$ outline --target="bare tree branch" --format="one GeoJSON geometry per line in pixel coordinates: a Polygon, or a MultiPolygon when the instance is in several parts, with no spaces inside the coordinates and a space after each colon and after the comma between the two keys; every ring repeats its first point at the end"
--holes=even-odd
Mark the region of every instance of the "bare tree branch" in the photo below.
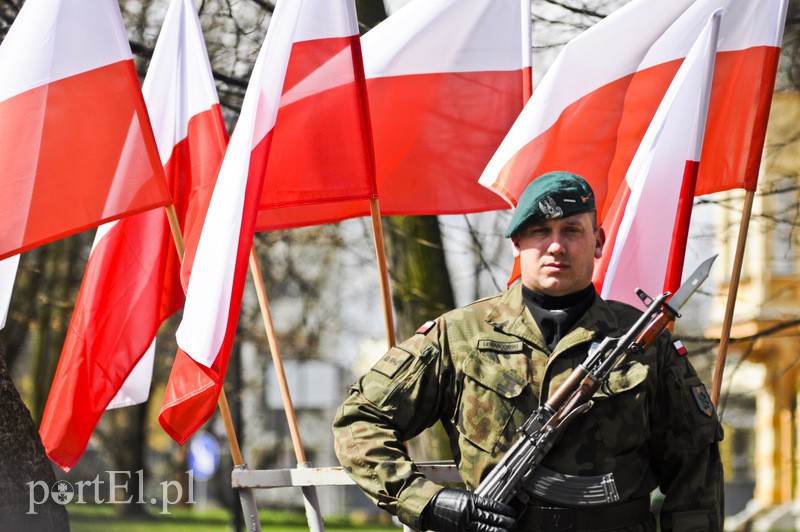
{"type": "Polygon", "coordinates": [[[601,19],[606,17],[607,15],[594,10],[589,9],[585,7],[576,7],[560,1],[554,0],[543,0],[545,3],[556,6],[573,13],[597,19],[601,19]]]}

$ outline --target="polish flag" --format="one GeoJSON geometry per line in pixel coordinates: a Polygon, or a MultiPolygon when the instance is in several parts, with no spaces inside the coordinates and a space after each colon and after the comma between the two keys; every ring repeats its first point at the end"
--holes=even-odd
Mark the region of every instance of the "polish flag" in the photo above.
{"type": "Polygon", "coordinates": [[[349,205],[359,206],[358,215],[370,215],[369,200],[377,197],[371,133],[359,33],[354,4],[350,1],[323,2],[304,0],[285,76],[277,119],[272,135],[272,147],[268,158],[256,225],[257,231],[295,227],[335,221],[354,216],[347,211],[349,205]]]}
{"type": "Polygon", "coordinates": [[[567,44],[481,175],[480,182],[499,192],[513,205],[532,178],[553,170],[569,170],[586,177],[596,192],[599,216],[603,220],[666,91],[697,36],[713,12],[722,7],[726,12],[721,24],[709,113],[696,194],[700,195],[739,187],[755,189],[777,66],[786,11],[786,0],[633,0],[567,44]]]}
{"type": "MultiPolygon", "coordinates": [[[[354,182],[351,189],[359,196],[372,197],[374,190],[368,171],[369,159],[365,152],[368,132],[352,129],[366,124],[357,84],[353,82],[353,65],[357,64],[356,15],[354,0],[285,0],[278,3],[269,25],[265,41],[257,58],[238,121],[222,164],[196,251],[195,265],[189,282],[183,319],[177,332],[179,350],[169,379],[159,420],[165,431],[182,444],[213,415],[222,387],[238,320],[249,255],[251,251],[254,231],[264,222],[259,211],[268,203],[275,209],[302,201],[302,196],[293,195],[292,188],[303,190],[307,183],[329,183],[328,177],[293,172],[295,167],[314,173],[326,170],[314,161],[302,161],[304,157],[323,160],[339,150],[346,164],[353,164],[365,178],[354,182]],[[292,124],[282,125],[284,118],[303,121],[304,133],[317,139],[311,152],[291,151],[290,139],[300,139],[292,124]],[[335,134],[335,128],[317,130],[323,118],[341,121],[349,126],[335,134]],[[330,75],[305,77],[316,68],[323,68],[330,75]],[[334,113],[324,106],[339,106],[334,113]],[[310,114],[309,105],[313,103],[316,114],[310,114]],[[289,182],[283,172],[292,172],[289,182]]],[[[337,201],[333,196],[350,187],[347,182],[335,183],[331,196],[325,198],[325,191],[315,188],[307,201],[337,201]]],[[[345,179],[339,168],[330,168],[335,179],[345,179]]]]}
{"type": "MultiPolygon", "coordinates": [[[[508,207],[501,197],[476,182],[481,172],[517,117],[531,92],[530,0],[413,0],[360,38],[374,145],[375,171],[382,215],[444,214],[478,212],[508,207]]],[[[310,171],[297,166],[322,165],[336,155],[343,175],[353,183],[352,171],[364,172],[361,154],[332,154],[304,148],[311,142],[318,144],[342,135],[325,124],[343,121],[333,109],[320,111],[319,104],[309,111],[295,104],[299,119],[284,122],[288,105],[319,83],[329,83],[330,72],[345,60],[340,58],[309,73],[302,83],[291,81],[304,71],[293,72],[292,58],[273,143],[287,146],[276,151],[286,168],[274,174],[306,176],[310,171]]],[[[270,184],[276,164],[270,159],[264,199],[256,229],[265,230],[333,222],[371,214],[363,186],[323,204],[316,201],[308,191],[323,186],[336,190],[333,184],[306,183],[306,177],[294,179],[286,188],[295,194],[273,194],[270,184]]],[[[353,106],[351,125],[340,126],[339,131],[349,131],[359,126],[360,115],[353,106]]],[[[355,31],[350,41],[340,43],[357,53],[355,31]]],[[[342,97],[332,90],[328,100],[342,97]]],[[[357,59],[358,84],[363,82],[357,59]]],[[[331,172],[329,179],[345,179],[331,172]]],[[[308,106],[313,100],[299,102],[308,106]]]]}
{"type": "MultiPolygon", "coordinates": [[[[146,401],[149,394],[157,330],[164,320],[180,308],[183,302],[183,291],[180,280],[181,267],[164,209],[143,212],[102,226],[98,230],[44,414],[40,430],[48,456],[63,469],[69,470],[81,456],[104,409],[136,404],[146,401]]],[[[209,198],[226,143],[224,124],[197,14],[191,0],[173,0],[168,9],[143,87],[144,98],[151,116],[160,157],[175,201],[175,210],[184,231],[191,235],[209,198]]]]}
{"type": "Polygon", "coordinates": [[[642,303],[635,292],[638,287],[653,297],[665,290],[673,291],[679,287],[695,181],[700,163],[720,22],[724,17],[720,10],[715,12],[682,63],[663,99],[626,174],[625,182],[618,190],[604,224],[607,240],[603,255],[595,265],[594,284],[602,296],[640,307],[642,303]],[[679,211],[679,202],[683,197],[688,208],[679,211]],[[668,264],[675,273],[667,280],[668,264]],[[672,241],[672,257],[671,248],[664,243],[672,241]],[[679,234],[674,235],[677,225],[679,234]]]}
{"type": "Polygon", "coordinates": [[[414,0],[366,34],[362,40],[375,147],[376,167],[382,214],[391,215],[458,214],[508,208],[501,198],[478,184],[477,179],[531,95],[530,0],[450,0],[446,1],[414,0]]]}
{"type": "Polygon", "coordinates": [[[168,204],[169,196],[119,9],[116,0],[81,1],[77,0],[27,0],[0,46],[0,163],[0,260],[7,257],[117,218],[168,204]]]}
{"type": "Polygon", "coordinates": [[[4,329],[7,319],[8,311],[13,288],[18,268],[19,260],[20,255],[15,255],[4,260],[0,261],[0,330],[4,329]]]}

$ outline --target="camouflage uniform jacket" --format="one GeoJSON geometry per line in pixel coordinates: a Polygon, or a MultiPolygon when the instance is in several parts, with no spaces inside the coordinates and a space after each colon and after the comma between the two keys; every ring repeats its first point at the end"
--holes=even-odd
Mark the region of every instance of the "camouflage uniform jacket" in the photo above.
{"type": "MultiPolygon", "coordinates": [[[[468,489],[474,489],[518,437],[517,429],[585,357],[592,342],[607,336],[621,336],[641,313],[625,304],[603,301],[598,295],[587,312],[550,352],[522,298],[520,284],[505,292],[447,313],[422,328],[415,336],[391,350],[351,388],[350,397],[341,405],[333,425],[338,459],[367,495],[406,524],[419,530],[421,512],[440,487],[416,471],[402,444],[440,419],[448,434],[456,465],[468,489]]],[[[658,486],[666,496],[661,511],[662,531],[722,530],[722,471],[717,444],[723,433],[715,412],[701,409],[704,396],[696,397],[691,390],[703,385],[686,357],[679,354],[668,331],[643,355],[624,361],[612,373],[607,386],[595,395],[592,409],[575,419],[542,464],[553,470],[572,475],[614,474],[621,502],[647,496],[658,486]]],[[[656,530],[651,523],[629,530],[656,530]]]]}

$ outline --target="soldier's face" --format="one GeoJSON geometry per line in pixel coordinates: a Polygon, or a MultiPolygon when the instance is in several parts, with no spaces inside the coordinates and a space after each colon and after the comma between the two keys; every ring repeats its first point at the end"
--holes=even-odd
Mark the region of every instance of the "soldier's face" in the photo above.
{"type": "Polygon", "coordinates": [[[586,288],[591,282],[595,258],[601,258],[605,236],[602,228],[595,228],[594,213],[582,213],[572,216],[535,222],[526,226],[515,235],[512,240],[520,255],[520,262],[522,281],[525,286],[533,290],[552,296],[563,296],[586,288]]]}

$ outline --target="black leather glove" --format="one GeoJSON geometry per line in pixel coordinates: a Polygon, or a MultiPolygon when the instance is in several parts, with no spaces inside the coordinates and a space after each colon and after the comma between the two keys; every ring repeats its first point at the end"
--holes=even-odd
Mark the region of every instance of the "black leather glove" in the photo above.
{"type": "Polygon", "coordinates": [[[435,495],[423,512],[422,523],[424,529],[439,532],[510,532],[513,528],[517,517],[514,509],[503,503],[482,497],[460,489],[444,488],[435,495]]]}

